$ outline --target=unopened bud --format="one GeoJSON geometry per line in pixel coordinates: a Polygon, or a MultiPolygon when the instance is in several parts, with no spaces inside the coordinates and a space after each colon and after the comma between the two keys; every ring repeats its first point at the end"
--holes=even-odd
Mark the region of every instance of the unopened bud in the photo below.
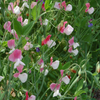
{"type": "Polygon", "coordinates": [[[99,74],[100,72],[100,65],[99,60],[96,65],[96,70],[99,74]]]}

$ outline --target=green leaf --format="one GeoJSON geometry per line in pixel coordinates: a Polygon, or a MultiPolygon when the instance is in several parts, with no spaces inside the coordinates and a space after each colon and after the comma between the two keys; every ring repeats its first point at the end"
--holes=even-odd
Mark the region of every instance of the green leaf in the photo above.
{"type": "Polygon", "coordinates": [[[69,68],[70,66],[70,62],[68,62],[62,66],[63,71],[64,70],[69,68]]]}
{"type": "Polygon", "coordinates": [[[24,28],[22,29],[23,31],[23,35],[25,35],[29,34],[29,33],[31,30],[35,22],[36,21],[33,21],[28,24],[22,27],[24,28]]]}
{"type": "Polygon", "coordinates": [[[18,22],[15,18],[14,21],[14,28],[18,35],[18,36],[22,35],[22,28],[23,28],[20,23],[21,22],[18,22]]]}
{"type": "Polygon", "coordinates": [[[29,65],[30,61],[31,63],[31,57],[30,59],[29,55],[26,55],[23,59],[23,60],[25,64],[25,65],[29,65]]]}
{"type": "Polygon", "coordinates": [[[42,5],[43,2],[39,3],[38,5],[34,6],[33,10],[32,8],[32,13],[31,13],[33,17],[33,18],[35,21],[37,17],[39,17],[42,5]]]}
{"type": "Polygon", "coordinates": [[[45,3],[45,9],[48,9],[49,7],[50,1],[52,0],[46,0],[45,3]]]}
{"type": "Polygon", "coordinates": [[[80,90],[79,91],[78,90],[74,96],[78,96],[84,93],[87,93],[85,92],[86,91],[80,90]]]}
{"type": "Polygon", "coordinates": [[[3,100],[5,92],[4,94],[4,92],[2,93],[0,89],[0,100],[3,100]]]}
{"type": "Polygon", "coordinates": [[[83,85],[83,81],[85,80],[82,79],[78,82],[75,94],[78,92],[76,91],[80,91],[78,90],[82,89],[83,85]]]}

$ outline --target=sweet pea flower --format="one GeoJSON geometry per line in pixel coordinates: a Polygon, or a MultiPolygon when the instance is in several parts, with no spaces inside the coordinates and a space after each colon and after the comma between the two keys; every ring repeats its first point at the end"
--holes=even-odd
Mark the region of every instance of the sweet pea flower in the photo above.
{"type": "Polygon", "coordinates": [[[12,53],[15,49],[15,40],[13,39],[11,40],[9,40],[7,44],[8,44],[8,47],[12,50],[8,53],[12,53]]]}
{"type": "Polygon", "coordinates": [[[24,26],[28,24],[28,19],[25,19],[22,25],[24,26]]]}
{"type": "Polygon", "coordinates": [[[54,8],[59,9],[61,8],[60,3],[61,2],[55,2],[54,8]]]}
{"type": "Polygon", "coordinates": [[[43,1],[42,8],[45,12],[45,5],[44,7],[45,3],[43,1]]]}
{"type": "Polygon", "coordinates": [[[71,11],[72,9],[72,5],[70,4],[68,4],[65,11],[71,11]]]}
{"type": "Polygon", "coordinates": [[[21,22],[22,26],[23,24],[22,22],[23,20],[22,16],[18,16],[17,21],[21,22]]]}
{"type": "Polygon", "coordinates": [[[21,7],[17,6],[14,8],[14,13],[17,15],[21,14],[20,13],[20,8],[21,7]]]}
{"type": "Polygon", "coordinates": [[[37,2],[32,2],[31,5],[31,9],[33,9],[36,4],[37,6],[37,2]]]}
{"type": "Polygon", "coordinates": [[[3,81],[1,80],[5,77],[0,76],[0,81],[3,81]]]}
{"type": "Polygon", "coordinates": [[[21,73],[23,69],[23,65],[19,65],[17,68],[17,69],[19,72],[20,73],[16,73],[13,75],[16,79],[17,77],[22,81],[20,82],[25,83],[27,81],[28,75],[25,73],[19,74],[21,73]]]}
{"type": "Polygon", "coordinates": [[[44,44],[48,44],[47,43],[50,39],[51,35],[49,35],[46,37],[47,38],[43,40],[41,45],[43,46],[44,44]]]}
{"type": "Polygon", "coordinates": [[[78,49],[76,49],[79,45],[79,44],[74,42],[74,37],[73,37],[67,42],[69,43],[69,47],[68,51],[69,53],[73,53],[75,57],[78,53],[78,49]],[[73,50],[74,47],[75,50],[73,50]],[[72,49],[72,47],[73,47],[73,48],[72,49]]]}
{"type": "Polygon", "coordinates": [[[60,92],[59,94],[60,84],[54,83],[53,82],[50,86],[51,91],[54,91],[53,97],[58,96],[58,95],[61,96],[60,92]]]}
{"type": "Polygon", "coordinates": [[[90,3],[86,3],[86,7],[87,7],[85,11],[85,12],[89,12],[87,13],[92,14],[94,12],[94,8],[92,6],[90,9],[90,3]]]}
{"type": "Polygon", "coordinates": [[[32,95],[29,97],[28,94],[28,90],[26,93],[26,99],[24,100],[35,100],[36,98],[36,96],[32,95]]]}
{"type": "Polygon", "coordinates": [[[13,12],[14,14],[14,6],[12,2],[10,4],[9,2],[8,9],[8,10],[13,12]]]}
{"type": "Polygon", "coordinates": [[[56,45],[56,42],[52,40],[49,40],[47,43],[48,47],[51,48],[56,45]]]}
{"type": "Polygon", "coordinates": [[[69,84],[70,80],[70,79],[67,75],[63,77],[64,70],[60,70],[61,75],[60,82],[61,84],[62,80],[66,85],[69,84]]]}
{"type": "Polygon", "coordinates": [[[43,23],[43,25],[48,25],[48,19],[45,19],[43,23]]]}
{"type": "Polygon", "coordinates": [[[36,49],[36,52],[40,52],[40,50],[38,46],[36,49]]]}
{"type": "Polygon", "coordinates": [[[13,29],[12,28],[11,33],[18,41],[18,36],[15,30],[13,29]]]}
{"type": "Polygon", "coordinates": [[[16,48],[10,56],[9,55],[9,60],[13,62],[15,62],[14,67],[15,68],[20,64],[24,66],[25,64],[21,61],[22,57],[22,53],[21,50],[17,49],[16,48]]]}
{"type": "Polygon", "coordinates": [[[24,50],[28,50],[34,46],[30,43],[28,41],[24,47],[24,50]]]}
{"type": "Polygon", "coordinates": [[[25,7],[29,9],[29,6],[27,2],[24,2],[21,8],[19,9],[22,11],[23,11],[25,7]]]}
{"type": "Polygon", "coordinates": [[[60,24],[59,24],[57,28],[58,28],[58,32],[59,31],[62,33],[64,33],[65,25],[67,22],[68,21],[63,22],[62,20],[60,24]]]}
{"type": "Polygon", "coordinates": [[[64,29],[64,33],[67,35],[69,35],[73,32],[74,28],[70,25],[68,24],[66,28],[64,29]]]}
{"type": "Polygon", "coordinates": [[[22,0],[25,1],[29,1],[27,0],[22,0]]]}
{"type": "Polygon", "coordinates": [[[77,97],[75,97],[74,100],[77,100],[77,97]]]}
{"type": "Polygon", "coordinates": [[[4,29],[9,31],[10,33],[11,31],[11,23],[12,22],[8,21],[4,24],[4,29]]]}
{"type": "Polygon", "coordinates": [[[53,69],[57,69],[59,66],[59,60],[57,60],[53,62],[53,58],[51,56],[50,61],[50,66],[54,67],[53,68],[53,69]]]}

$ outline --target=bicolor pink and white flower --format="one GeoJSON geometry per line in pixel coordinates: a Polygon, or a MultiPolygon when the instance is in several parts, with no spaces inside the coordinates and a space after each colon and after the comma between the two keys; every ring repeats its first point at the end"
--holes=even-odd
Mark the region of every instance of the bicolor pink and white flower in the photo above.
{"type": "Polygon", "coordinates": [[[69,43],[69,47],[68,51],[69,53],[73,53],[75,57],[78,53],[78,49],[75,49],[80,45],[76,42],[75,44],[74,39],[74,37],[73,37],[67,42],[69,43]],[[75,50],[73,50],[74,47],[75,50]]]}
{"type": "Polygon", "coordinates": [[[28,42],[27,42],[25,46],[24,45],[24,50],[28,50],[33,47],[33,44],[32,44],[28,42]]]}
{"type": "Polygon", "coordinates": [[[86,3],[86,7],[87,7],[85,11],[85,12],[89,12],[87,13],[92,14],[94,12],[94,8],[92,6],[90,9],[90,3],[86,3]]]}
{"type": "Polygon", "coordinates": [[[50,67],[51,65],[53,69],[57,69],[59,66],[59,60],[57,60],[53,62],[53,58],[51,56],[50,61],[50,67]]]}
{"type": "Polygon", "coordinates": [[[11,33],[18,41],[18,36],[15,30],[13,29],[12,28],[11,33]]]}
{"type": "Polygon", "coordinates": [[[21,81],[23,83],[25,83],[26,82],[28,77],[27,73],[22,73],[21,75],[21,73],[23,69],[23,65],[20,65],[16,67],[18,68],[16,69],[20,72],[14,74],[13,76],[16,78],[18,77],[21,81]]]}
{"type": "Polygon", "coordinates": [[[3,28],[4,26],[4,29],[9,31],[10,33],[11,31],[11,23],[12,22],[8,21],[4,24],[3,28]]]}
{"type": "Polygon", "coordinates": [[[12,2],[10,2],[8,6],[8,10],[13,12],[14,14],[14,6],[12,2]]]}
{"type": "Polygon", "coordinates": [[[7,43],[9,48],[11,49],[9,53],[12,53],[15,49],[15,40],[13,39],[11,40],[9,40],[8,43],[7,43]]]}
{"type": "Polygon", "coordinates": [[[72,5],[70,4],[69,3],[66,7],[66,2],[64,0],[62,3],[58,2],[55,2],[54,8],[58,9],[62,9],[64,6],[65,11],[71,11],[72,9],[72,5]]]}
{"type": "Polygon", "coordinates": [[[22,65],[24,66],[25,64],[21,61],[22,57],[22,53],[21,50],[17,49],[15,49],[11,55],[10,53],[9,59],[10,61],[15,62],[14,67],[14,68],[18,68],[16,67],[21,64],[22,65]]]}
{"type": "Polygon", "coordinates": [[[70,79],[67,75],[63,77],[64,70],[60,70],[61,75],[60,82],[64,81],[63,82],[67,85],[68,83],[69,85],[70,79]]]}
{"type": "Polygon", "coordinates": [[[63,22],[62,20],[61,22],[58,26],[58,31],[62,32],[60,33],[66,33],[64,34],[69,35],[73,32],[74,28],[70,25],[68,24],[66,28],[65,25],[66,23],[67,25],[67,21],[63,22]]]}
{"type": "Polygon", "coordinates": [[[60,84],[54,83],[53,82],[50,86],[51,91],[54,91],[53,97],[57,96],[61,96],[60,92],[59,94],[60,84]]]}
{"type": "Polygon", "coordinates": [[[26,99],[24,100],[35,100],[36,98],[36,96],[32,95],[29,97],[28,94],[28,90],[26,93],[26,99]]]}

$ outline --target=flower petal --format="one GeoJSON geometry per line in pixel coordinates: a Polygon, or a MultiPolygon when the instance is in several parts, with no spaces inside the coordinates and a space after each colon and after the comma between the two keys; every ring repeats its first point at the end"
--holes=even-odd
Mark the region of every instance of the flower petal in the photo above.
{"type": "Polygon", "coordinates": [[[18,78],[20,79],[22,83],[25,83],[27,81],[28,75],[25,73],[21,74],[19,74],[18,78]]]}
{"type": "Polygon", "coordinates": [[[62,78],[62,81],[66,84],[68,84],[70,82],[70,78],[69,80],[68,76],[66,76],[62,78]]]}
{"type": "Polygon", "coordinates": [[[59,65],[59,60],[57,60],[55,61],[50,65],[54,68],[52,69],[57,69],[59,65]]]}

